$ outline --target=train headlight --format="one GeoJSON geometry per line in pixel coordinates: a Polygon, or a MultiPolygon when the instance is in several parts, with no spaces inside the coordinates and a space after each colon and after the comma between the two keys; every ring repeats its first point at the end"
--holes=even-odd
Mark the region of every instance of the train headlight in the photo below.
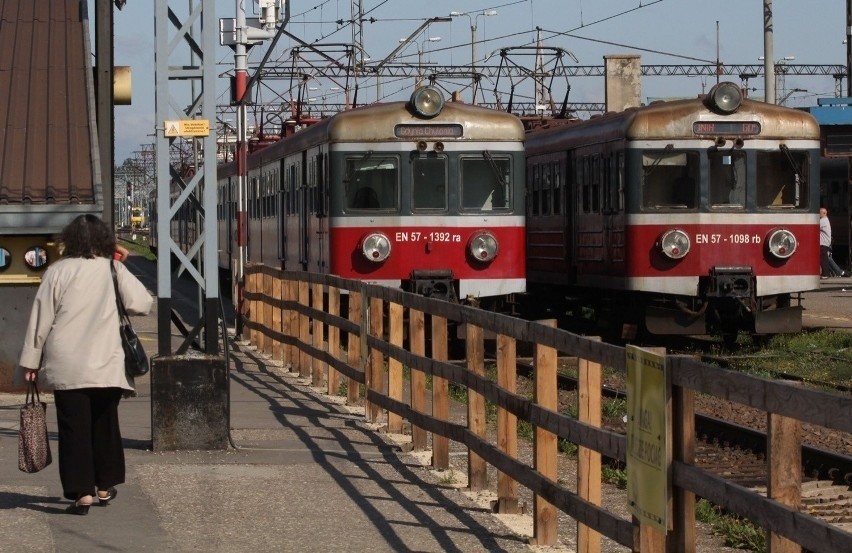
{"type": "Polygon", "coordinates": [[[679,229],[672,229],[665,232],[659,239],[659,246],[662,253],[666,256],[672,259],[681,259],[690,251],[691,243],[689,236],[683,231],[679,229]]]}
{"type": "Polygon", "coordinates": [[[737,84],[730,82],[723,82],[714,86],[710,91],[707,98],[709,107],[715,111],[722,114],[728,114],[736,112],[742,104],[742,93],[740,88],[737,84]]]}
{"type": "Polygon", "coordinates": [[[366,235],[361,242],[362,253],[368,261],[379,263],[383,262],[389,257],[391,250],[391,244],[387,236],[380,232],[377,232],[366,235]]]}
{"type": "Polygon", "coordinates": [[[472,258],[480,262],[490,262],[497,256],[498,250],[498,242],[496,238],[492,233],[485,231],[481,231],[474,234],[471,238],[468,244],[468,250],[472,258]]]}
{"type": "Polygon", "coordinates": [[[771,232],[767,240],[768,249],[771,254],[780,259],[786,259],[793,255],[797,248],[797,240],[794,234],[788,230],[784,229],[777,229],[771,232]]]}
{"type": "Polygon", "coordinates": [[[414,91],[410,99],[410,103],[415,112],[422,117],[429,118],[433,117],[439,114],[444,105],[444,100],[443,96],[439,90],[432,87],[421,87],[414,91]]]}

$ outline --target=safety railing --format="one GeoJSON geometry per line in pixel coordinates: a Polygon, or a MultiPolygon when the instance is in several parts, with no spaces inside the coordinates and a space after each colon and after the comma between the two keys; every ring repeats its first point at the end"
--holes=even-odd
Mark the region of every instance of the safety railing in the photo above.
{"type": "Polygon", "coordinates": [[[403,420],[410,423],[413,449],[426,450],[431,432],[432,465],[439,470],[449,468],[449,440],[463,444],[468,450],[468,485],[472,492],[487,488],[487,464],[498,469],[496,509],[500,512],[517,512],[519,484],[533,492],[534,544],[551,545],[557,542],[557,508],[578,522],[578,552],[600,551],[600,534],[635,551],[696,551],[695,500],[697,495],[766,529],[772,551],[852,551],[852,535],[799,510],[801,498],[801,426],[803,422],[852,433],[852,398],[803,388],[722,369],[685,356],[666,356],[669,433],[670,515],[668,533],[619,516],[601,507],[601,457],[627,463],[627,437],[601,428],[601,367],[627,371],[625,349],[542,324],[407,293],[400,290],[326,275],[278,270],[260,265],[247,266],[243,320],[246,336],[259,350],[337,396],[345,378],[348,403],[358,403],[363,388],[366,419],[372,422],[386,421],[388,432],[403,432],[403,420]],[[693,398],[699,392],[766,411],[768,426],[768,493],[763,495],[695,466],[696,443],[693,398]],[[557,412],[557,354],[579,358],[579,413],[576,418],[557,412]],[[534,344],[534,400],[519,394],[516,388],[517,343],[534,344]],[[558,439],[578,444],[576,493],[557,481],[558,439]],[[450,421],[449,382],[467,389],[466,425],[450,421]],[[534,426],[534,459],[531,465],[518,460],[518,420],[534,426]],[[449,328],[464,329],[466,366],[448,362],[449,328]],[[486,377],[484,344],[486,333],[496,344],[497,381],[486,377]],[[493,443],[486,438],[486,401],[497,408],[497,440],[493,443]],[[411,370],[407,397],[403,397],[404,366],[411,370]]]}

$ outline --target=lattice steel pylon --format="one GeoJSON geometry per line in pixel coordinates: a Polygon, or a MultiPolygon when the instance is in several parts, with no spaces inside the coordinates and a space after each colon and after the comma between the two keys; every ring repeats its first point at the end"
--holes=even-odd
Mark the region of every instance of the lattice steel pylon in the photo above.
{"type": "Polygon", "coordinates": [[[178,355],[184,353],[190,343],[201,342],[204,353],[214,355],[218,353],[219,285],[217,255],[216,133],[214,129],[216,118],[216,74],[215,58],[218,36],[218,23],[215,12],[215,0],[155,0],[155,94],[157,203],[158,353],[162,356],[172,356],[171,323],[180,321],[173,316],[172,293],[177,271],[172,271],[172,259],[177,259],[180,271],[188,273],[199,286],[199,303],[196,322],[190,321],[183,344],[176,349],[178,355]],[[170,229],[179,216],[195,226],[194,241],[184,252],[171,236],[170,229]],[[191,168],[176,166],[170,153],[185,138],[196,142],[192,150],[196,153],[191,168]]]}

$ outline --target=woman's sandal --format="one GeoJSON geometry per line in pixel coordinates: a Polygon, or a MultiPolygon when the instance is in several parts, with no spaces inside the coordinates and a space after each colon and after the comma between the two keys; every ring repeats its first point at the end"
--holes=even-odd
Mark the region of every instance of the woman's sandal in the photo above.
{"type": "Polygon", "coordinates": [[[106,490],[99,490],[97,496],[100,506],[106,506],[112,500],[117,496],[117,490],[115,487],[111,487],[106,490]],[[105,496],[100,495],[104,491],[108,494],[105,496]]]}
{"type": "Polygon", "coordinates": [[[80,503],[79,499],[71,505],[66,508],[66,512],[70,514],[77,515],[87,515],[90,507],[93,504],[89,503],[80,503]]]}

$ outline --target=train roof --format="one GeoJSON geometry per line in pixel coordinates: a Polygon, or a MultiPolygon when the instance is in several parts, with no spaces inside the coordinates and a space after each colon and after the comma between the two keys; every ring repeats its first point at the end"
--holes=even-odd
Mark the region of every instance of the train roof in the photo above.
{"type": "Polygon", "coordinates": [[[706,120],[726,121],[759,122],[761,127],[760,139],[797,139],[820,140],[820,128],[816,119],[806,112],[801,110],[745,99],[737,112],[723,116],[709,110],[703,100],[703,96],[695,99],[656,102],[649,105],[617,112],[612,112],[586,120],[569,121],[561,126],[532,131],[527,134],[526,145],[527,153],[533,155],[550,151],[558,144],[565,142],[590,144],[622,139],[631,140],[650,140],[693,136],[693,123],[706,120]]]}
{"type": "Polygon", "coordinates": [[[0,0],[0,99],[0,216],[4,221],[0,232],[57,231],[80,212],[102,212],[103,203],[98,162],[93,79],[86,5],[84,0],[0,0]]]}
{"type": "MultiPolygon", "coordinates": [[[[408,107],[408,102],[390,102],[367,105],[337,113],[264,148],[252,154],[249,158],[260,159],[272,159],[290,151],[296,151],[321,143],[401,141],[395,134],[395,127],[400,124],[423,125],[436,125],[458,123],[464,126],[463,136],[451,140],[480,140],[496,142],[503,141],[523,141],[525,137],[523,124],[517,116],[505,112],[458,102],[447,102],[438,116],[426,120],[415,115],[408,107]]],[[[410,138],[413,143],[417,138],[410,138]]]]}

